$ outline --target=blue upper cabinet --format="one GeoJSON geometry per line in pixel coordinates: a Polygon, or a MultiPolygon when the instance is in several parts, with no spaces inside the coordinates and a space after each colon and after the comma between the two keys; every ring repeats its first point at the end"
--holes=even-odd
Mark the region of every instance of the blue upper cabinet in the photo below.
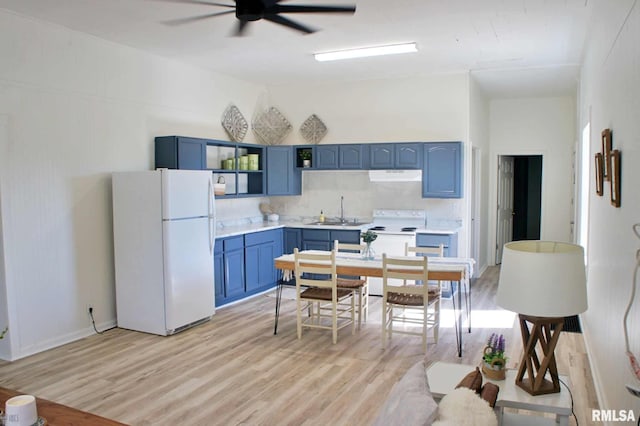
{"type": "Polygon", "coordinates": [[[358,144],[347,144],[339,146],[339,169],[364,169],[364,156],[365,146],[358,144]]]}
{"type": "Polygon", "coordinates": [[[394,164],[396,169],[420,169],[422,164],[422,152],[421,148],[423,144],[419,143],[400,143],[394,144],[395,152],[395,159],[394,164]]]}
{"type": "Polygon", "coordinates": [[[370,149],[370,169],[394,169],[394,161],[395,153],[394,144],[371,144],[370,149]]]}
{"type": "Polygon", "coordinates": [[[422,184],[423,188],[422,193],[423,198],[461,198],[463,193],[462,190],[462,142],[438,142],[436,143],[425,143],[423,146],[423,171],[422,184]]]}
{"type": "Polygon", "coordinates": [[[198,170],[202,170],[206,168],[206,149],[207,141],[203,139],[175,136],[155,137],[155,162],[156,168],[185,169],[198,170]]]}
{"type": "Polygon", "coordinates": [[[313,163],[313,168],[318,169],[337,169],[339,162],[339,145],[319,145],[315,147],[313,163]]]}
{"type": "Polygon", "coordinates": [[[403,143],[381,144],[370,144],[370,169],[420,169],[422,153],[421,149],[422,143],[403,143]]]}
{"type": "Polygon", "coordinates": [[[294,146],[269,146],[266,150],[267,187],[266,189],[267,195],[301,195],[301,171],[296,166],[294,146]]]}

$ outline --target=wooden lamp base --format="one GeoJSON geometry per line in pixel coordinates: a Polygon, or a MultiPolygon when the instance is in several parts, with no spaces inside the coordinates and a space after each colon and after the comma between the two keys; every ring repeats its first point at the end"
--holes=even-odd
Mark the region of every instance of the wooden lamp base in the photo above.
{"type": "Polygon", "coordinates": [[[519,314],[519,318],[524,348],[523,354],[515,381],[515,384],[533,396],[560,392],[560,385],[554,351],[558,341],[564,322],[564,317],[550,318],[519,314]],[[542,360],[539,359],[536,349],[539,341],[542,352],[542,360]],[[551,380],[545,378],[547,371],[551,380]],[[527,372],[527,378],[523,378],[527,372]]]}

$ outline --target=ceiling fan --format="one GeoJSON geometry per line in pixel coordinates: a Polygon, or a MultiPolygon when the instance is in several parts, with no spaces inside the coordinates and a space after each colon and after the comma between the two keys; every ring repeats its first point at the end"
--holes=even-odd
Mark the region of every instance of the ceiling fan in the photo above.
{"type": "Polygon", "coordinates": [[[243,35],[249,22],[256,21],[263,19],[276,23],[307,34],[315,32],[315,29],[292,20],[281,15],[289,13],[348,13],[353,14],[356,9],[355,5],[349,6],[294,5],[287,5],[279,4],[287,0],[235,0],[235,5],[213,2],[205,0],[160,0],[163,1],[203,5],[228,8],[235,10],[230,10],[166,21],[164,23],[170,25],[180,25],[228,14],[235,13],[238,23],[234,35],[239,36],[243,35]]]}

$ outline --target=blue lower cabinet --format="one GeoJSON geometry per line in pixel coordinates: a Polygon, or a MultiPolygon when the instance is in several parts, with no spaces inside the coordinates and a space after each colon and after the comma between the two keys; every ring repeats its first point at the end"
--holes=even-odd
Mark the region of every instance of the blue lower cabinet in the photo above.
{"type": "Polygon", "coordinates": [[[314,229],[302,229],[302,239],[301,244],[303,250],[332,250],[333,248],[334,241],[337,240],[343,243],[347,243],[358,244],[360,241],[360,230],[336,230],[324,229],[320,230],[314,229]]]}
{"type": "Polygon", "coordinates": [[[217,239],[214,251],[214,273],[216,297],[216,306],[220,306],[269,289],[275,286],[282,273],[274,268],[274,258],[279,257],[283,251],[283,229],[276,229],[217,239]]]}
{"type": "Polygon", "coordinates": [[[302,233],[300,228],[284,228],[284,254],[291,254],[294,252],[294,248],[302,249],[302,233]]]}
{"type": "Polygon", "coordinates": [[[274,287],[277,283],[280,273],[274,268],[274,259],[282,255],[283,247],[282,243],[283,233],[282,229],[245,234],[246,281],[246,291],[250,294],[265,290],[274,287]]]}
{"type": "MultiPolygon", "coordinates": [[[[457,245],[458,241],[458,234],[454,232],[449,234],[433,233],[418,233],[416,236],[416,246],[421,247],[432,247],[437,248],[441,244],[443,244],[443,253],[444,257],[458,257],[458,249],[457,245]]],[[[451,297],[453,288],[453,294],[457,291],[458,282],[445,282],[442,291],[442,297],[447,298],[451,297]]]]}

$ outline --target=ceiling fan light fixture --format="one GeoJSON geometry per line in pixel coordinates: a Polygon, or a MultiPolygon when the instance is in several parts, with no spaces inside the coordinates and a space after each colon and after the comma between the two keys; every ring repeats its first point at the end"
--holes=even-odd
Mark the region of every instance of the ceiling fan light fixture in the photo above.
{"type": "Polygon", "coordinates": [[[315,59],[320,62],[329,61],[367,57],[397,54],[417,52],[417,46],[415,42],[396,44],[350,49],[319,53],[314,54],[315,59]]]}

